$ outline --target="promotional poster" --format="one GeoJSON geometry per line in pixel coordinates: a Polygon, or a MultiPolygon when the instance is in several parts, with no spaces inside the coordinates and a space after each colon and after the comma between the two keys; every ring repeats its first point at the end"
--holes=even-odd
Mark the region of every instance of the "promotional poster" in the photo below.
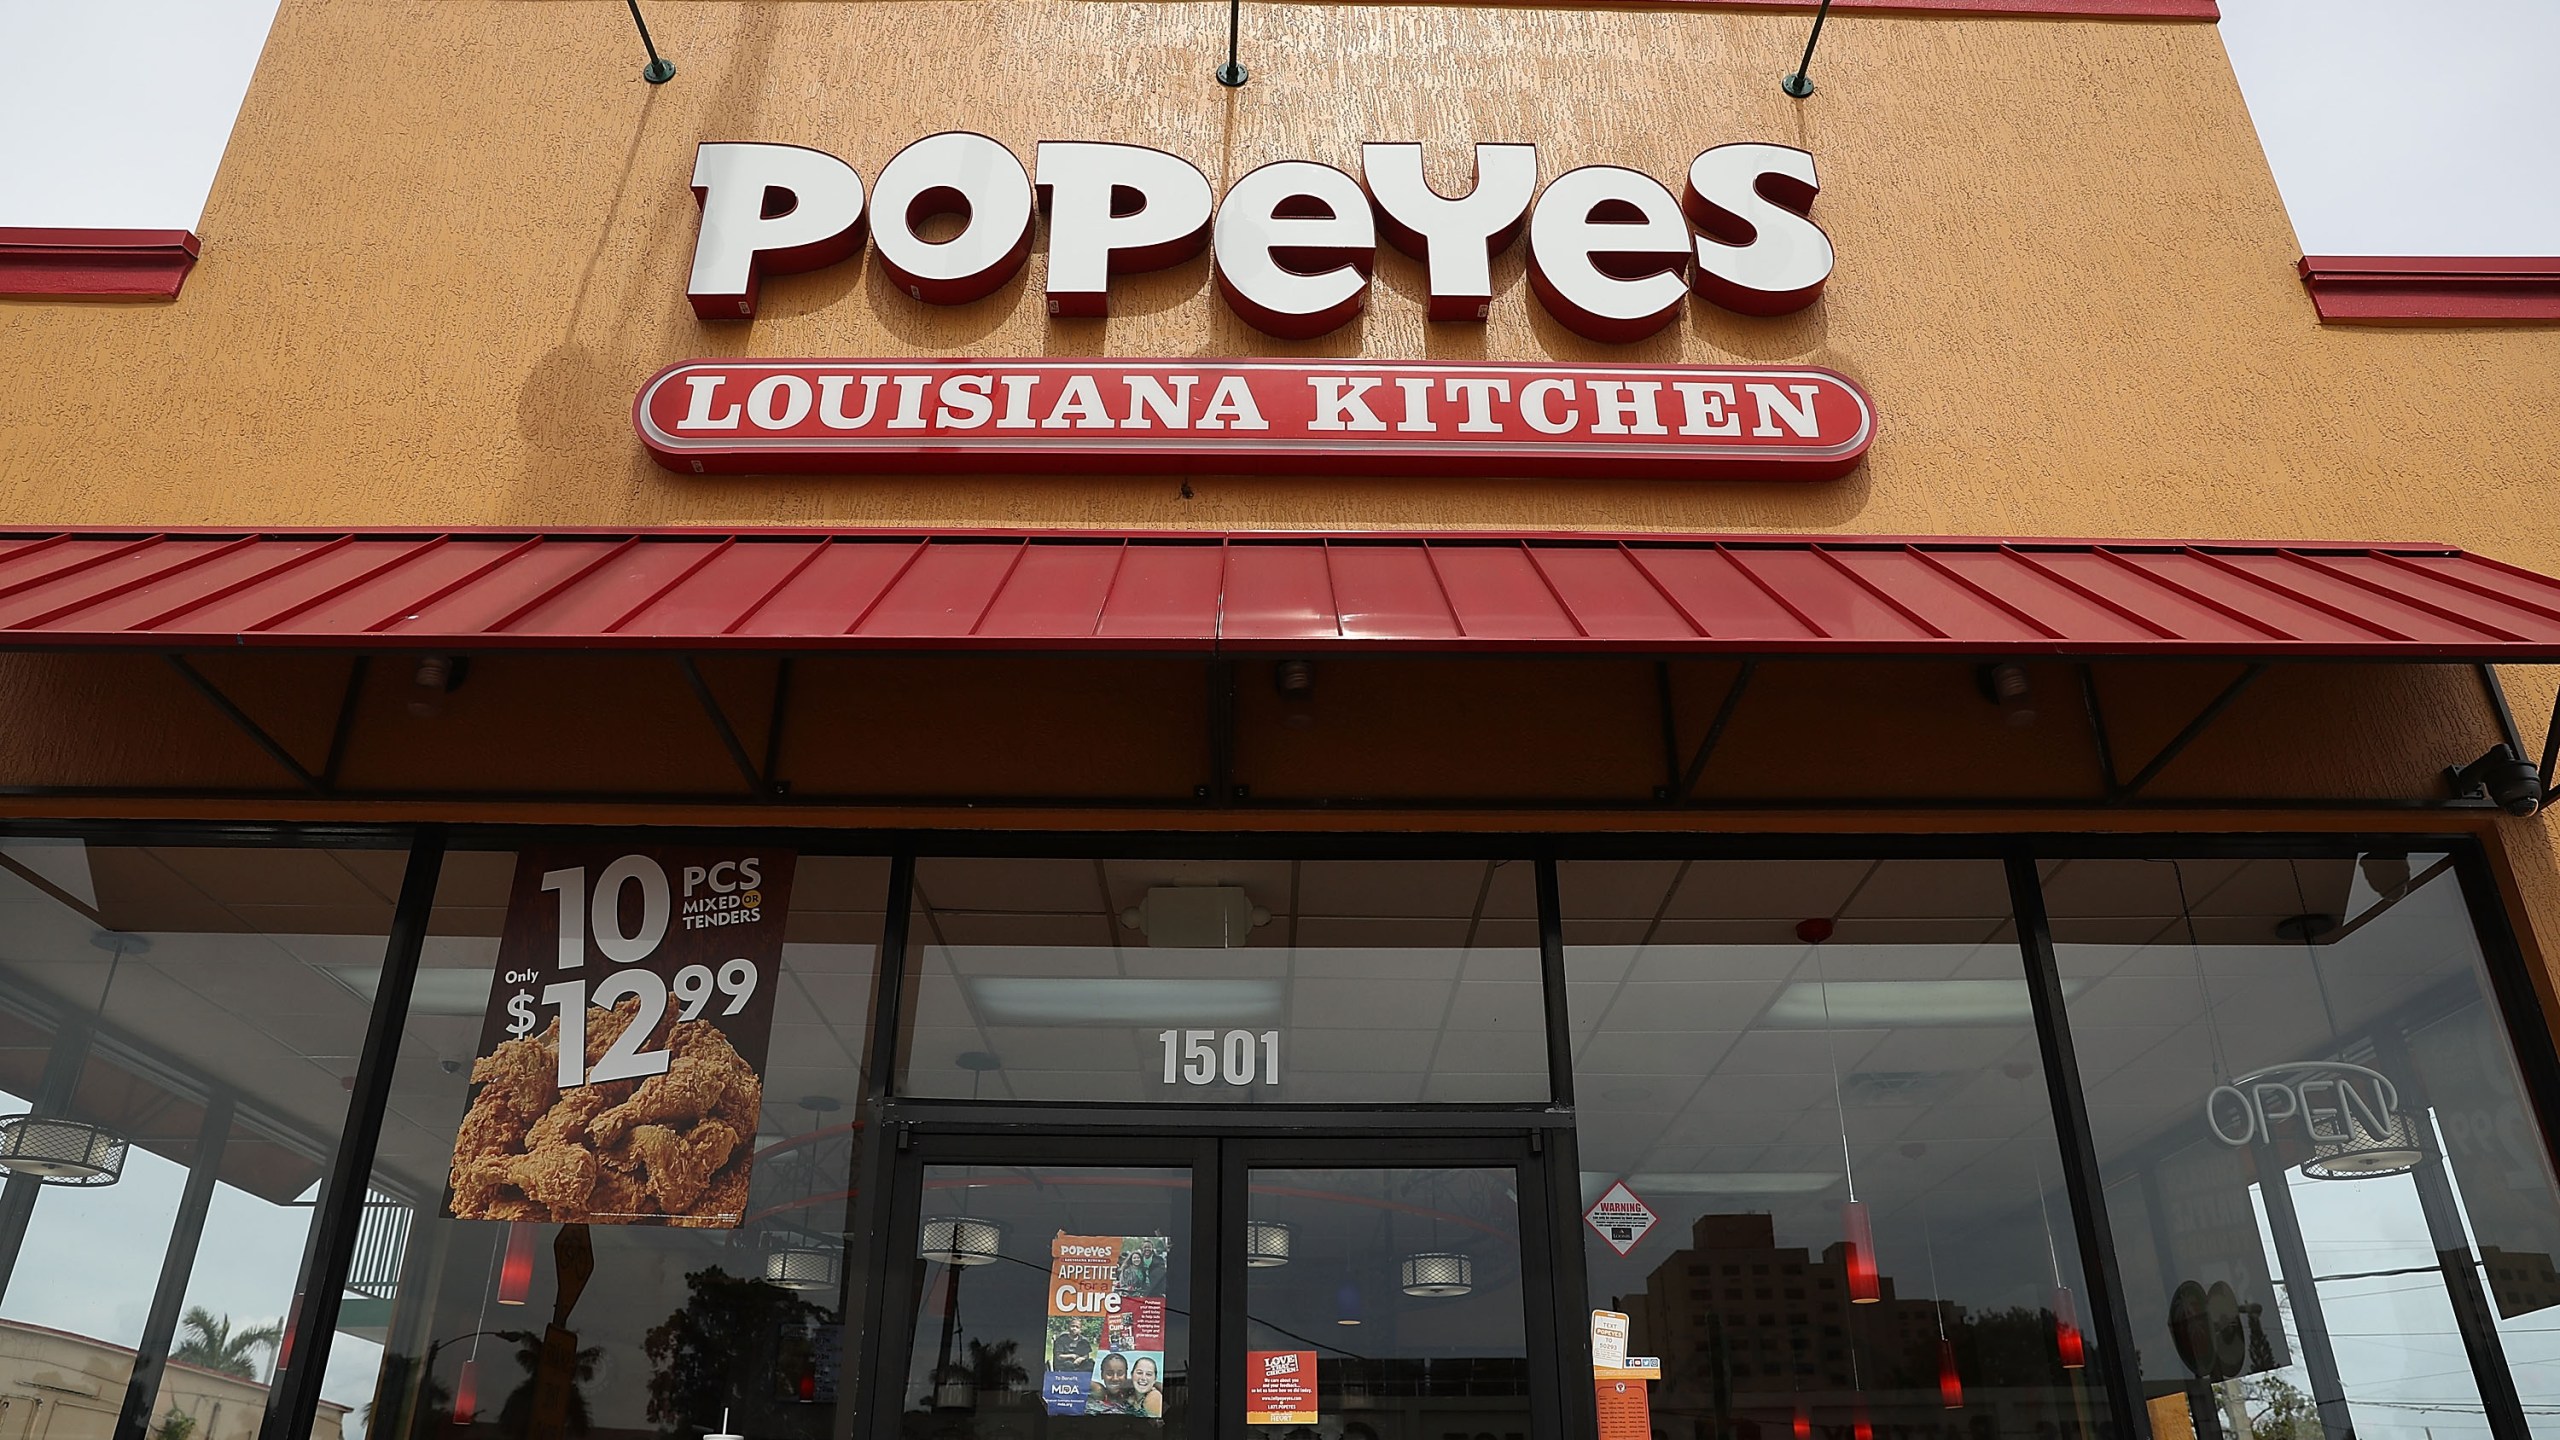
{"type": "Polygon", "coordinates": [[[1049,1415],[1123,1415],[1161,1420],[1164,1412],[1166,1293],[1170,1241],[1164,1236],[1103,1237],[1060,1235],[1054,1239],[1043,1395],[1049,1415]]]}
{"type": "Polygon", "coordinates": [[[1312,1350],[1250,1352],[1247,1357],[1247,1425],[1313,1425],[1321,1419],[1318,1395],[1318,1353],[1312,1350]]]}
{"type": "Polygon", "coordinates": [[[733,1228],[745,1211],[794,854],[762,848],[613,848],[524,850],[517,860],[466,1114],[454,1148],[445,1213],[461,1219],[733,1228]]]}

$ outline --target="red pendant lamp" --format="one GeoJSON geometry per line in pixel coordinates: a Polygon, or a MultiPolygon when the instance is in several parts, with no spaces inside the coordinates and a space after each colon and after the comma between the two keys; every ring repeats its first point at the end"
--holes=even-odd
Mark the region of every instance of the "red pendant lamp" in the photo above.
{"type": "Polygon", "coordinates": [[[1942,1337],[1938,1343],[1939,1371],[1939,1387],[1944,1408],[1950,1410],[1963,1408],[1963,1388],[1952,1341],[1942,1337]]]}
{"type": "Polygon", "coordinates": [[[1880,1302],[1880,1279],[1874,1247],[1869,1206],[1853,1199],[1844,1203],[1842,1209],[1842,1228],[1847,1291],[1852,1303],[1867,1304],[1880,1302]]]}
{"type": "Polygon", "coordinates": [[[1852,1432],[1854,1440],[1873,1440],[1873,1427],[1862,1400],[1854,1413],[1852,1432]]]}
{"type": "Polygon", "coordinates": [[[452,1423],[456,1426],[468,1426],[475,1422],[478,1370],[476,1358],[465,1359],[457,1379],[451,1413],[452,1423]]]}
{"type": "Polygon", "coordinates": [[[1794,1440],[1812,1440],[1812,1425],[1809,1406],[1799,1402],[1795,1409],[1793,1424],[1793,1432],[1794,1440]]]}
{"type": "Polygon", "coordinates": [[[499,1278],[496,1300],[501,1305],[520,1306],[528,1303],[535,1262],[535,1225],[525,1222],[510,1222],[499,1278]]]}
{"type": "Polygon", "coordinates": [[[2066,1286],[2056,1286],[2053,1292],[2052,1300],[2057,1348],[2062,1366],[2066,1369],[2084,1369],[2086,1362],[2085,1342],[2077,1321],[2076,1308],[2072,1291],[2066,1286]]]}

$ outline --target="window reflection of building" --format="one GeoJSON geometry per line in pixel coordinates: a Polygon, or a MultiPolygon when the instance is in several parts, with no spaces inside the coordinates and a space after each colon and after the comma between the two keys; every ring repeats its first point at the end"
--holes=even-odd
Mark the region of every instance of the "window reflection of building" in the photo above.
{"type": "MultiPolygon", "coordinates": [[[[0,1321],[0,1436],[41,1436],[45,1440],[107,1440],[114,1430],[135,1356],[133,1350],[87,1337],[12,1321],[0,1321]]],[[[159,1388],[154,1434],[183,1433],[185,1440],[257,1440],[269,1389],[266,1384],[174,1361],[168,1363],[159,1388]],[[182,1426],[168,1427],[171,1416],[184,1417],[182,1426]]],[[[323,1402],[308,1440],[340,1440],[349,1406],[323,1402]]]]}
{"type": "Polygon", "coordinates": [[[1941,1312],[1950,1336],[1965,1324],[1962,1308],[1951,1303],[1899,1296],[1893,1276],[1881,1277],[1882,1300],[1868,1305],[1851,1304],[1846,1283],[1844,1245],[1836,1241],[1817,1258],[1806,1247],[1780,1248],[1771,1215],[1763,1213],[1703,1215],[1694,1227],[1691,1245],[1657,1265],[1640,1294],[1619,1297],[1619,1307],[1631,1316],[1631,1347],[1665,1360],[1659,1398],[1673,1408],[1729,1396],[1736,1409],[1775,1407],[1784,1416],[1797,1398],[1871,1387],[1935,1384],[1935,1345],[1941,1312]]]}

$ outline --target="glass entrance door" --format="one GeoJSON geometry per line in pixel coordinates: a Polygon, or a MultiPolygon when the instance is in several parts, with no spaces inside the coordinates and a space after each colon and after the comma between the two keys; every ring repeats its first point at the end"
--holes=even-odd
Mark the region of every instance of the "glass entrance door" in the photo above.
{"type": "Polygon", "coordinates": [[[903,1156],[889,1220],[896,1243],[884,1306],[883,1390],[871,1407],[873,1436],[912,1440],[1436,1440],[1449,1435],[1515,1440],[1553,1432],[1557,1407],[1544,1176],[1525,1138],[1441,1140],[949,1136],[916,1135],[903,1156]]]}
{"type": "Polygon", "coordinates": [[[1205,1286],[1195,1242],[1207,1189],[1194,1181],[1213,1153],[1200,1144],[1044,1138],[1037,1142],[927,1141],[903,1169],[896,1224],[906,1282],[887,1297],[891,1336],[904,1339],[904,1358],[885,1354],[883,1375],[901,1377],[891,1433],[908,1440],[1141,1440],[1192,1434],[1202,1328],[1197,1321],[1205,1286]]]}

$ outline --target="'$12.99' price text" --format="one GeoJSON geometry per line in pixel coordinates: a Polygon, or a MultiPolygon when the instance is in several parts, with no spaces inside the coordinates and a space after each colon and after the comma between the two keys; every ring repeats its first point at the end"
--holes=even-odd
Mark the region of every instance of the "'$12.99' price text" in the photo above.
{"type": "MultiPolygon", "coordinates": [[[[724,1017],[738,1014],[755,994],[758,968],[742,957],[718,965],[688,964],[668,980],[642,967],[619,969],[590,988],[583,978],[544,985],[538,997],[522,988],[507,1001],[507,1033],[520,1039],[537,1029],[540,1009],[556,1010],[560,1024],[557,1083],[562,1090],[589,1084],[665,1074],[672,1058],[669,1050],[643,1048],[665,1017],[671,990],[684,1022],[700,1018],[716,999],[725,999],[724,1017]],[[590,1068],[586,1065],[585,1018],[589,1004],[606,1009],[636,996],[640,1012],[590,1068]]],[[[610,962],[630,967],[653,956],[665,938],[674,909],[666,870],[648,856],[626,855],[605,868],[590,889],[584,866],[544,872],[540,889],[556,894],[559,915],[557,969],[564,972],[584,968],[588,919],[592,918],[596,944],[610,962]],[[640,918],[636,930],[626,932],[621,925],[621,895],[631,884],[640,887],[640,918]]],[[[507,982],[522,986],[537,978],[538,971],[510,972],[507,982]]],[[[740,867],[746,885],[759,883],[750,860],[740,867]]]]}

